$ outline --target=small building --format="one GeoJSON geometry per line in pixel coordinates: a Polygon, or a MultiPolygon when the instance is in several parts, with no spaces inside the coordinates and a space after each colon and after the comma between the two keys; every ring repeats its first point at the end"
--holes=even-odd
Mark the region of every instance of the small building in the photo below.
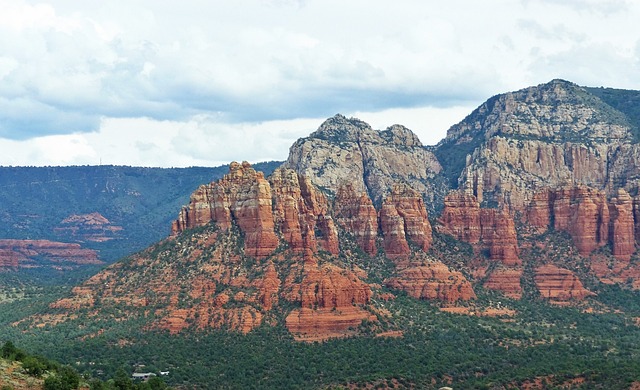
{"type": "Polygon", "coordinates": [[[132,375],[132,379],[146,381],[152,377],[154,377],[157,375],[154,373],[149,373],[133,373],[132,375]]]}

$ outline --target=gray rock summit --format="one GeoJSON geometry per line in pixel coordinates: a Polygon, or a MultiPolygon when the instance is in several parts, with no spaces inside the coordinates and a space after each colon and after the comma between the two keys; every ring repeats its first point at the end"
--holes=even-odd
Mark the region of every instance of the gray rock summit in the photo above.
{"type": "Polygon", "coordinates": [[[366,192],[376,204],[380,204],[385,195],[390,192],[394,184],[405,183],[424,195],[427,202],[432,202],[437,191],[434,179],[442,169],[434,154],[423,145],[412,131],[401,125],[394,125],[384,130],[375,130],[363,121],[338,115],[328,119],[313,133],[308,137],[300,139],[291,146],[289,156],[285,166],[311,178],[312,182],[334,195],[340,186],[347,183],[351,184],[358,193],[366,192]]]}

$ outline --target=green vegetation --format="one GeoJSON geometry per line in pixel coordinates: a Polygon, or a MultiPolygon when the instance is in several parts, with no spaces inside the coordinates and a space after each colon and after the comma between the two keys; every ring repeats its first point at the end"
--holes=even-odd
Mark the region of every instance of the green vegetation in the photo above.
{"type": "Polygon", "coordinates": [[[607,104],[625,115],[632,130],[635,144],[636,143],[640,142],[640,91],[605,88],[599,87],[601,88],[585,88],[588,92],[596,96],[607,104]]]}
{"type": "MultiPolygon", "coordinates": [[[[515,308],[519,314],[507,323],[499,319],[459,316],[439,311],[436,305],[401,296],[387,303],[387,309],[393,313],[393,322],[405,333],[403,338],[358,337],[311,344],[295,342],[282,326],[264,326],[246,335],[221,331],[190,335],[171,336],[161,332],[126,332],[133,323],[125,321],[114,326],[108,334],[84,341],[74,338],[64,343],[50,344],[51,340],[73,332],[77,324],[63,324],[43,332],[31,331],[19,338],[32,348],[47,348],[48,356],[68,362],[79,362],[81,372],[98,375],[103,372],[104,382],[125,383],[129,377],[121,374],[122,363],[129,367],[145,364],[145,371],[170,370],[170,383],[192,388],[206,383],[209,388],[313,388],[394,380],[409,386],[445,386],[450,378],[457,388],[479,388],[521,383],[539,376],[553,375],[559,381],[578,377],[585,378],[590,385],[605,385],[611,388],[624,388],[634,381],[640,380],[640,329],[620,313],[584,314],[579,309],[554,307],[542,302],[512,302],[492,293],[479,291],[480,301],[498,299],[515,308]],[[124,336],[129,341],[125,344],[118,343],[124,336]]],[[[11,329],[11,333],[21,333],[22,329],[11,329]]]]}
{"type": "MultiPolygon", "coordinates": [[[[0,358],[5,362],[21,362],[21,368],[29,377],[44,378],[42,386],[44,390],[69,390],[78,389],[81,385],[86,388],[87,384],[91,390],[158,390],[169,389],[164,380],[156,376],[144,382],[136,383],[131,379],[131,375],[127,374],[125,370],[121,368],[116,371],[113,378],[103,381],[99,379],[83,377],[73,368],[67,365],[63,365],[40,356],[30,355],[18,348],[10,341],[6,341],[0,350],[0,358]]],[[[3,388],[13,389],[10,384],[3,388]]],[[[32,386],[37,382],[29,381],[32,386]]],[[[4,363],[0,367],[5,367],[4,363]]],[[[0,376],[0,381],[4,380],[0,376]]]]}

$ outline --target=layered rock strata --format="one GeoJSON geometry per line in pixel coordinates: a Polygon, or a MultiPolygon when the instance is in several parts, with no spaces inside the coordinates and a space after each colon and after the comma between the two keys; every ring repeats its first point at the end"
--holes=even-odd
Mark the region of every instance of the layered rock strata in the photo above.
{"type": "Polygon", "coordinates": [[[397,276],[391,278],[386,281],[388,287],[405,291],[410,296],[419,299],[435,300],[452,303],[458,301],[464,301],[472,299],[476,297],[470,282],[458,271],[452,270],[440,261],[431,259],[423,262],[413,262],[406,265],[399,270],[397,276]]]}
{"type": "Polygon", "coordinates": [[[395,185],[390,193],[383,202],[379,215],[381,230],[383,234],[385,254],[392,258],[404,257],[410,254],[409,242],[413,243],[423,251],[428,251],[432,242],[432,230],[422,197],[414,190],[405,185],[395,185]]]}
{"type": "Polygon", "coordinates": [[[568,270],[550,264],[546,264],[535,269],[535,274],[534,278],[535,284],[541,296],[548,299],[553,302],[564,302],[572,300],[581,300],[587,297],[595,294],[585,288],[575,274],[568,270]]]}
{"type": "Polygon", "coordinates": [[[172,232],[176,234],[186,229],[205,225],[213,221],[222,229],[229,229],[234,221],[244,234],[244,247],[246,255],[262,258],[271,254],[277,247],[278,241],[274,228],[271,187],[261,172],[257,172],[246,162],[241,164],[233,162],[230,166],[230,171],[220,181],[201,186],[194,192],[188,206],[183,207],[177,220],[173,223],[172,232]]]}
{"type": "Polygon", "coordinates": [[[313,186],[308,178],[299,175],[293,170],[280,168],[274,171],[270,178],[270,182],[273,193],[274,215],[276,224],[279,228],[290,248],[300,253],[307,249],[314,251],[321,249],[335,255],[338,254],[338,233],[332,218],[328,213],[329,206],[326,197],[313,186]]]}
{"type": "Polygon", "coordinates": [[[471,244],[477,247],[489,249],[490,259],[508,266],[520,265],[517,237],[513,219],[505,209],[489,209],[481,208],[477,199],[474,195],[464,191],[453,191],[445,197],[445,206],[438,221],[441,225],[443,233],[451,235],[457,239],[471,244]]]}
{"type": "Polygon", "coordinates": [[[636,230],[633,198],[623,189],[618,189],[616,196],[607,202],[605,192],[582,186],[560,188],[555,190],[546,189],[534,195],[525,211],[526,219],[537,233],[542,233],[552,226],[555,230],[569,232],[577,248],[581,255],[587,256],[594,250],[604,245],[610,244],[614,256],[619,260],[628,261],[635,250],[635,234],[636,230]]]}
{"type": "Polygon", "coordinates": [[[607,196],[614,196],[621,182],[627,191],[638,188],[640,174],[640,145],[632,142],[633,137],[629,122],[621,112],[606,104],[583,88],[567,81],[555,80],[549,83],[493,97],[483,104],[460,123],[450,128],[445,139],[438,146],[442,151],[454,145],[459,149],[469,151],[458,178],[460,187],[469,186],[481,201],[486,199],[505,202],[512,209],[522,210],[531,200],[530,195],[547,187],[554,188],[564,187],[568,183],[588,186],[605,190],[607,196]]]}
{"type": "Polygon", "coordinates": [[[352,184],[346,184],[339,187],[334,200],[334,213],[337,223],[346,231],[353,235],[359,247],[366,253],[372,256],[377,253],[376,239],[378,235],[378,227],[377,212],[371,200],[367,194],[362,192],[358,194],[352,184]]]}

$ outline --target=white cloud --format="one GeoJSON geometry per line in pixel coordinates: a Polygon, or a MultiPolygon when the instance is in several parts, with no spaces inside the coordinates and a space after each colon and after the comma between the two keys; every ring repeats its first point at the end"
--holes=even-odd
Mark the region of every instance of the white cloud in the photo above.
{"type": "MultiPolygon", "coordinates": [[[[289,0],[228,2],[222,1],[176,3],[145,0],[137,2],[0,0],[0,137],[22,140],[56,134],[82,134],[98,155],[113,156],[113,160],[146,165],[157,164],[153,150],[174,150],[175,165],[208,161],[206,149],[247,136],[258,137],[242,146],[249,159],[278,154],[288,137],[282,132],[290,123],[311,130],[302,117],[320,121],[336,113],[367,113],[372,119],[389,118],[416,130],[427,145],[437,140],[419,118],[428,113],[442,123],[460,117],[458,107],[472,107],[493,95],[562,77],[578,84],[640,89],[637,21],[640,17],[638,2],[582,0],[508,1],[504,0],[429,2],[414,0],[383,1],[289,0]],[[114,148],[101,147],[90,140],[97,135],[108,138],[114,148]],[[164,141],[142,129],[151,123],[163,134],[164,141]],[[194,156],[185,156],[196,138],[204,142],[192,148],[194,156]],[[123,134],[113,127],[117,125],[129,130],[123,134]],[[137,149],[131,138],[140,139],[137,149]]],[[[231,147],[219,152],[221,159],[233,155],[231,147]]],[[[78,161],[92,159],[87,153],[78,155],[78,161]]]]}

